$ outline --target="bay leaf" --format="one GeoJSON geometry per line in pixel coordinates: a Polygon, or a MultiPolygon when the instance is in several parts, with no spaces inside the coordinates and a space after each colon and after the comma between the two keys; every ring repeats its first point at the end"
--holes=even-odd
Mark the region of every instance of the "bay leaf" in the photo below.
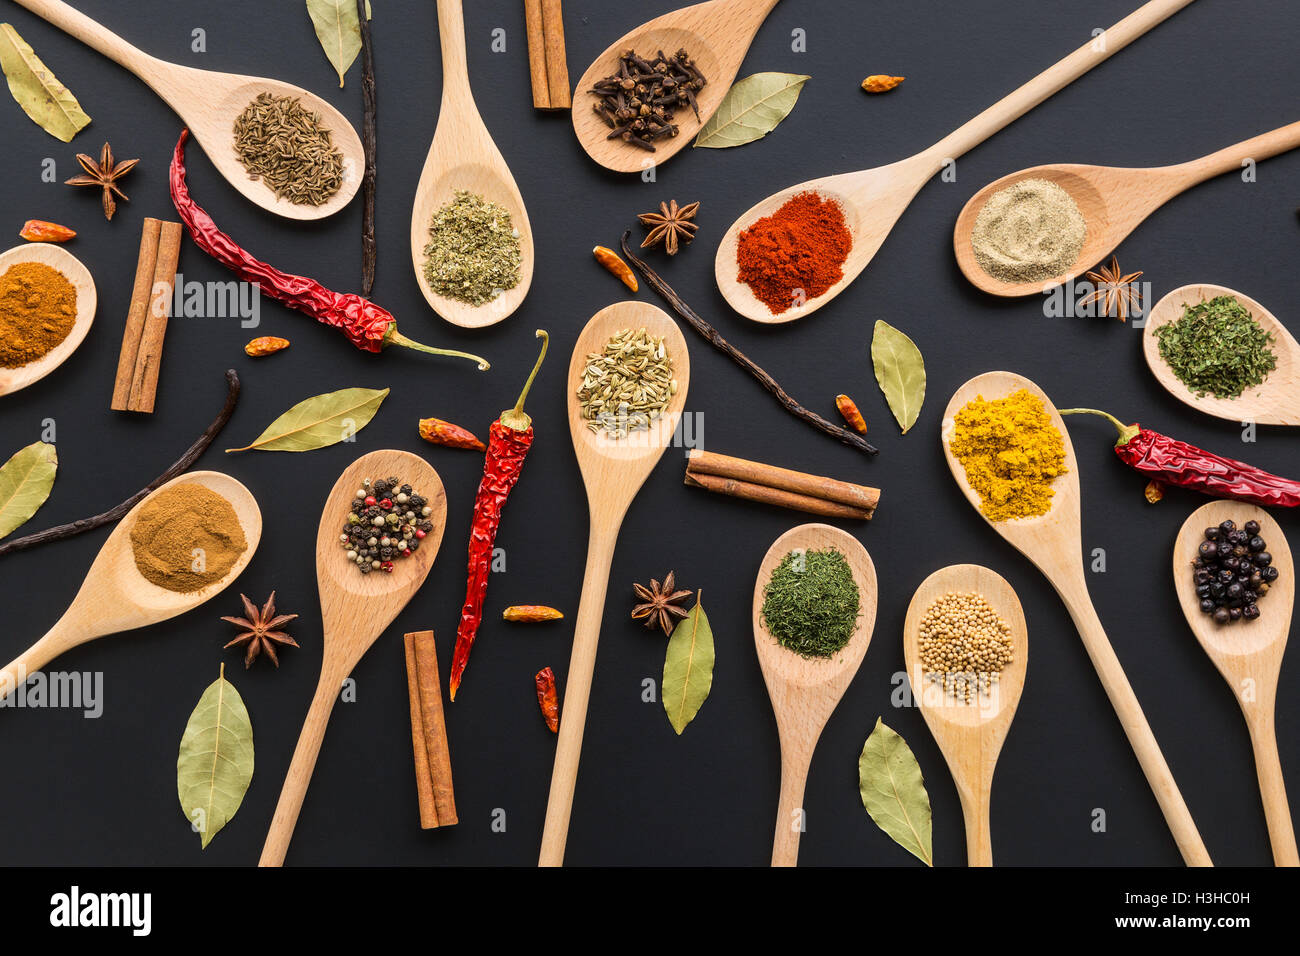
{"type": "Polygon", "coordinates": [[[805,84],[811,76],[774,72],[755,73],[739,81],[728,91],[716,112],[699,132],[693,147],[724,148],[742,145],[764,137],[781,123],[794,107],[805,84]]]}
{"type": "Polygon", "coordinates": [[[5,75],[10,92],[27,115],[47,132],[66,143],[91,121],[74,96],[51,72],[9,23],[0,23],[0,65],[5,75]]]}
{"type": "Polygon", "coordinates": [[[361,44],[360,28],[355,0],[305,0],[316,34],[325,54],[339,76],[340,88],[344,86],[344,76],[360,52],[361,44]]]}
{"type": "Polygon", "coordinates": [[[865,743],[859,762],[860,794],[866,810],[878,826],[898,843],[929,866],[933,866],[931,806],[919,765],[904,739],[879,719],[865,743]]]}
{"type": "Polygon", "coordinates": [[[915,424],[923,404],[926,392],[926,372],[922,353],[908,336],[882,320],[877,320],[871,350],[876,379],[888,402],[889,406],[904,434],[915,424]]]}
{"type": "Polygon", "coordinates": [[[714,641],[710,625],[697,593],[697,602],[686,618],[680,621],[672,632],[667,648],[661,690],[661,694],[666,713],[678,736],[694,718],[711,691],[715,655],[714,641]]]}
{"type": "Polygon", "coordinates": [[[180,743],[177,765],[178,796],[185,816],[200,835],[202,848],[206,848],[213,838],[233,817],[239,809],[254,773],[254,749],[251,723],[243,700],[233,685],[225,679],[223,663],[219,678],[205,690],[189,719],[180,743]]]}
{"type": "Polygon", "coordinates": [[[14,454],[0,469],[0,539],[8,535],[31,518],[47,499],[55,479],[57,468],[57,454],[54,444],[37,441],[14,454]]]}
{"type": "Polygon", "coordinates": [[[281,415],[250,445],[239,448],[226,449],[227,453],[250,450],[303,452],[329,446],[349,438],[370,422],[389,393],[389,389],[377,390],[358,388],[349,388],[312,397],[297,404],[281,415]]]}

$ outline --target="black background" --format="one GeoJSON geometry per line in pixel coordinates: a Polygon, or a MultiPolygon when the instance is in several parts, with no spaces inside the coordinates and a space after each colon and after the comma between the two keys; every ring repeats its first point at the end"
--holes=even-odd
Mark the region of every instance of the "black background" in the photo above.
{"type": "MultiPolygon", "coordinates": [[[[165,169],[181,123],[139,80],[11,3],[3,12],[95,119],[69,146],[42,133],[7,98],[0,106],[7,153],[0,202],[11,233],[28,217],[66,222],[81,232],[69,248],[92,268],[99,290],[99,318],[83,346],[55,375],[0,403],[0,452],[7,456],[55,420],[61,469],[52,497],[26,531],[96,513],[133,493],[178,457],[221,406],[224,368],[237,367],[246,386],[235,418],[199,467],[226,470],[253,489],[267,522],[259,553],[234,589],[184,618],[72,651],[55,668],[104,673],[105,711],[98,721],[64,709],[0,712],[6,864],[255,864],[320,667],[313,542],[325,493],[357,454],[389,446],[424,453],[445,479],[450,507],[442,552],[424,589],[356,669],[357,702],[337,705],[288,858],[289,864],[531,865],[537,858],[555,742],[538,716],[531,675],[545,664],[566,675],[570,626],[510,627],[498,621],[508,603],[552,603],[575,615],[586,545],[586,499],[565,428],[563,370],[581,325],[623,291],[589,256],[662,199],[701,200],[699,240],[662,270],[686,299],[807,404],[830,415],[836,391],[856,395],[882,453],[873,461],[790,418],[738,369],[687,329],[693,372],[686,410],[703,416],[705,448],[882,487],[882,508],[872,524],[847,526],[869,547],[879,572],[880,608],[872,650],[820,741],[808,782],[802,864],[908,865],[912,859],[869,821],[856,790],[857,755],[878,715],[907,738],[927,776],[937,864],[964,863],[964,834],[955,788],[918,712],[891,704],[904,613],[914,587],[942,564],[983,562],[1009,578],[1023,599],[1031,633],[1029,679],[999,767],[991,814],[999,864],[1176,865],[1181,858],[1064,609],[1040,575],[988,528],[955,488],[937,445],[940,411],[961,381],[994,367],[1026,373],[1063,405],[1092,405],[1283,473],[1300,471],[1294,436],[1269,428],[1243,447],[1238,426],[1199,416],[1162,391],[1144,367],[1137,330],[1109,319],[1045,319],[1040,300],[991,301],[965,283],[951,256],[951,227],[964,201],[987,181],[1027,165],[1057,161],[1144,167],[1183,161],[1295,120],[1297,7],[1284,2],[1197,2],[959,161],[955,184],[935,180],[918,195],[864,275],[829,307],[794,325],[761,328],[730,314],[712,282],[712,253],[727,224],[761,197],[799,180],[892,162],[924,148],[1133,9],[1136,0],[842,2],[803,0],[778,5],[741,68],[812,74],[795,112],[767,139],[735,150],[684,151],[649,183],[603,172],[578,149],[567,116],[532,111],[521,3],[466,4],[470,72],[479,108],[524,192],[539,252],[532,292],[516,316],[484,332],[459,331],[427,310],[412,275],[408,249],[410,202],[437,118],[440,76],[435,4],[376,1],[374,26],[380,107],[377,299],[411,338],[486,353],[493,370],[391,350],[379,358],[358,353],[339,335],[268,302],[256,333],[229,319],[176,318],[169,331],[156,415],[131,418],[108,408],[143,216],[172,218],[165,169]],[[482,457],[421,443],[414,422],[433,414],[479,431],[512,402],[534,358],[536,326],[553,332],[552,354],[529,403],[538,436],[497,538],[509,564],[490,584],[486,618],[460,696],[448,713],[460,825],[421,833],[417,818],[400,633],[433,627],[445,676],[464,585],[464,550],[482,457]],[[177,805],[174,764],[185,719],[223,660],[248,706],[256,733],[257,771],[238,815],[203,853],[177,805]],[[355,442],[305,454],[225,454],[301,398],[346,386],[393,387],[389,400],[355,442]],[[927,356],[930,395],[915,430],[900,437],[870,374],[869,333],[877,317],[908,331],[927,356]],[[303,648],[244,673],[220,615],[237,613],[239,590],[259,600],[274,587],[303,648]],[[42,159],[54,157],[60,182],[105,141],[141,165],[122,184],[132,199],[106,224],[93,192],[40,181],[42,159]],[[240,348],[255,333],[290,337],[288,353],[255,363],[240,348]],[[898,92],[868,99],[857,87],[866,73],[906,74],[898,92]],[[791,52],[792,30],[807,31],[807,53],[791,52]],[[507,52],[491,52],[493,29],[506,30],[507,52]],[[1107,832],[1091,831],[1094,808],[1106,810],[1107,832]]],[[[779,775],[776,731],[749,630],[752,581],[766,546],[800,516],[682,488],[682,452],[670,450],[631,507],[615,558],[567,853],[568,864],[763,865],[769,859],[779,775]],[[641,702],[641,681],[661,676],[664,641],[628,620],[632,584],[668,571],[703,594],[718,642],[713,694],[680,738],[657,703],[641,702]]],[[[1115,461],[1104,422],[1072,425],[1083,485],[1085,550],[1106,549],[1107,573],[1089,575],[1096,605],[1216,863],[1260,866],[1271,861],[1247,735],[1232,695],[1186,629],[1173,594],[1168,558],[1175,532],[1201,498],[1174,491],[1157,507],[1143,502],[1143,482],[1115,461]]],[[[1155,298],[1186,282],[1220,282],[1259,299],[1293,327],[1299,154],[1261,162],[1256,183],[1224,175],[1162,208],[1118,250],[1125,270],[1144,269],[1155,298]]],[[[301,4],[230,0],[222,5],[77,0],[78,7],[157,56],[205,68],[274,76],[321,92],[360,127],[359,64],[339,91],[301,4]],[[193,29],[206,30],[207,53],[190,52],[193,29]]],[[[192,145],[190,188],[225,230],[264,259],[346,290],[359,285],[360,202],[324,223],[297,225],[260,211],[234,193],[192,145]]],[[[4,559],[0,656],[14,657],[59,618],[108,529],[4,559]]],[[[570,0],[565,13],[571,78],[626,29],[674,6],[666,0],[627,5],[570,0]]],[[[1285,775],[1300,781],[1293,660],[1284,672],[1277,721],[1285,775]]],[[[228,274],[186,241],[180,267],[187,279],[226,281],[228,274]]]]}

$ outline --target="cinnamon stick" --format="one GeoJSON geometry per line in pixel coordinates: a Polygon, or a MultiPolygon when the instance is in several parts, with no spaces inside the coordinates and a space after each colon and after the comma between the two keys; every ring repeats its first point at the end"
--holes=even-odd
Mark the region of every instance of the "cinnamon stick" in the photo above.
{"type": "Polygon", "coordinates": [[[819,516],[863,520],[870,520],[874,512],[814,497],[767,486],[709,474],[688,472],[685,477],[686,485],[751,501],[774,505],[819,516]]]}
{"type": "Polygon", "coordinates": [[[118,364],[110,408],[117,411],[130,411],[130,397],[138,353],[148,311],[159,246],[162,221],[152,218],[144,218],[137,267],[118,364]]]}
{"type": "Polygon", "coordinates": [[[422,830],[457,824],[450,759],[442,701],[434,635],[432,631],[407,633],[404,637],[413,746],[421,823],[422,830]]]}
{"type": "Polygon", "coordinates": [[[880,493],[878,489],[709,452],[694,448],[688,455],[688,473],[696,476],[707,475],[736,480],[744,485],[757,485],[827,502],[837,503],[868,517],[877,507],[880,493]]]}
{"type": "Polygon", "coordinates": [[[162,222],[144,323],[136,359],[128,404],[128,409],[136,412],[153,413],[164,341],[169,318],[183,231],[181,224],[176,222],[162,222]]]}
{"type": "Polygon", "coordinates": [[[531,84],[534,109],[550,110],[549,77],[547,67],[542,5],[542,0],[524,0],[531,84]]]}
{"type": "Polygon", "coordinates": [[[572,106],[563,25],[561,0],[524,0],[533,104],[537,110],[565,110],[572,106]]]}

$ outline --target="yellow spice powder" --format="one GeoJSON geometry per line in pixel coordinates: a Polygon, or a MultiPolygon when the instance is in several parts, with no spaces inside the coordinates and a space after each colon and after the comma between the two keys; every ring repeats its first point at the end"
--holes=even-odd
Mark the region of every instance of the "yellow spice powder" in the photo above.
{"type": "Polygon", "coordinates": [[[963,465],[968,483],[980,495],[982,512],[992,521],[1041,516],[1050,510],[1054,493],[1052,486],[1054,479],[1067,472],[1063,437],[1051,420],[1042,401],[1029,391],[1022,389],[1004,398],[988,401],[981,396],[966,404],[957,414],[949,446],[955,458],[963,465]]]}

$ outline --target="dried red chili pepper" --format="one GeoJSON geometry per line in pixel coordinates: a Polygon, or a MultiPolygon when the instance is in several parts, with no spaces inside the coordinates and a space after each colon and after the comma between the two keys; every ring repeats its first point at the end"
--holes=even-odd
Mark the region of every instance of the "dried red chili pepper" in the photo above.
{"type": "Polygon", "coordinates": [[[549,666],[535,674],[535,682],[539,706],[548,727],[552,733],[558,733],[559,714],[558,705],[558,698],[554,673],[549,666]]]}
{"type": "Polygon", "coordinates": [[[473,433],[463,427],[438,418],[419,419],[418,428],[420,436],[431,443],[449,447],[484,451],[486,447],[473,433]]]}
{"type": "Polygon", "coordinates": [[[59,243],[69,241],[77,235],[75,231],[68,227],[53,222],[38,220],[28,220],[20,231],[19,236],[25,240],[33,242],[46,242],[59,243]]]}
{"type": "Polygon", "coordinates": [[[208,213],[192,200],[187,186],[184,147],[190,131],[183,129],[176,146],[169,173],[171,197],[179,215],[196,245],[238,276],[241,280],[258,284],[262,294],[340,330],[360,349],[377,353],[391,344],[432,354],[469,359],[478,363],[480,370],[489,369],[489,363],[481,357],[460,351],[433,348],[411,340],[398,332],[396,321],[392,314],[362,296],[334,292],[313,279],[282,272],[252,256],[218,228],[208,213]]]}
{"type": "Polygon", "coordinates": [[[524,460],[533,442],[534,436],[531,419],[523,410],[523,405],[545,357],[549,340],[548,332],[539,329],[535,335],[543,340],[540,354],[515,406],[505,412],[491,425],[483,475],[476,497],[469,546],[467,593],[459,622],[449,681],[449,697],[454,701],[481,620],[493,549],[503,507],[518,478],[524,460]]]}
{"type": "Polygon", "coordinates": [[[560,620],[564,618],[564,614],[556,608],[542,605],[517,605],[506,608],[503,613],[503,621],[522,623],[533,623],[560,620]]]}
{"type": "Polygon", "coordinates": [[[1126,425],[1106,412],[1083,408],[1062,410],[1061,415],[1088,414],[1103,417],[1115,425],[1119,433],[1115,448],[1117,456],[1131,468],[1149,478],[1170,485],[1199,491],[1213,496],[1233,499],[1265,506],[1284,507],[1300,507],[1300,481],[1282,478],[1245,463],[1218,455],[1137,425],[1126,425]]]}

